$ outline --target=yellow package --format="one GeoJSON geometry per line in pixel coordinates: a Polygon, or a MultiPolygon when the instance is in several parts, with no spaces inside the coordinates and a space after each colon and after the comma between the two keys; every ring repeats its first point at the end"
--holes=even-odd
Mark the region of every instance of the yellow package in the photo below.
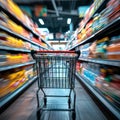
{"type": "Polygon", "coordinates": [[[24,15],[21,9],[11,0],[7,0],[8,7],[11,12],[16,16],[17,16],[17,18],[22,20],[23,22],[24,20],[24,15]]]}

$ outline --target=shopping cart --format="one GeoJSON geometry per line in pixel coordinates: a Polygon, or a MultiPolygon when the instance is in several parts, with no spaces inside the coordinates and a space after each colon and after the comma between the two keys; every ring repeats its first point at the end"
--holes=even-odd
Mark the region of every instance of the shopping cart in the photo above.
{"type": "Polygon", "coordinates": [[[43,111],[69,111],[70,114],[72,119],[75,120],[76,116],[75,110],[75,106],[76,96],[74,88],[75,88],[75,81],[76,63],[76,59],[78,55],[73,51],[40,51],[36,53],[35,53],[33,57],[35,58],[36,62],[37,71],[38,79],[38,89],[36,94],[37,96],[37,119],[40,119],[43,111]],[[48,98],[50,98],[51,97],[55,97],[60,98],[58,97],[63,97],[67,98],[67,108],[58,108],[50,107],[47,103],[48,98]],[[47,94],[47,89],[51,89],[48,91],[55,89],[55,90],[57,89],[61,90],[62,89],[69,90],[69,91],[67,95],[51,94],[47,94]],[[42,100],[41,97],[42,95],[38,93],[41,91],[42,91],[43,95],[42,100]]]}

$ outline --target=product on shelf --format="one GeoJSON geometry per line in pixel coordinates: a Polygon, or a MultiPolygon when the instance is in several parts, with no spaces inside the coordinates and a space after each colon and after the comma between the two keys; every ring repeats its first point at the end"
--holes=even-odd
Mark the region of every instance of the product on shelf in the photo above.
{"type": "Polygon", "coordinates": [[[77,72],[81,72],[79,71],[80,69],[80,64],[82,64],[78,61],[76,64],[76,68],[77,72]]]}
{"type": "MultiPolygon", "coordinates": [[[[117,103],[115,102],[119,103],[120,101],[120,91],[119,93],[120,89],[120,75],[118,71],[120,71],[120,70],[119,68],[115,68],[111,67],[111,69],[109,66],[109,68],[101,70],[101,76],[100,74],[101,78],[100,76],[98,81],[98,79],[96,79],[96,86],[108,97],[106,98],[110,97],[112,102],[117,103]]],[[[117,106],[119,105],[120,107],[120,104],[117,104],[117,106]]]]}
{"type": "Polygon", "coordinates": [[[32,19],[25,15],[19,7],[11,0],[0,0],[0,47],[0,99],[2,102],[2,108],[6,103],[6,99],[10,101],[15,96],[21,91],[27,87],[28,85],[34,81],[37,75],[36,66],[30,53],[28,52],[31,50],[36,50],[43,49],[43,48],[39,46],[42,44],[40,39],[37,36],[36,31],[39,35],[39,33],[37,30],[37,25],[34,24],[32,20],[32,19]],[[18,88],[23,87],[20,89],[18,88]],[[34,44],[37,43],[39,44],[34,44]],[[7,98],[9,97],[10,99],[7,98]]]}
{"type": "Polygon", "coordinates": [[[79,32],[79,28],[81,31],[81,27],[82,28],[86,25],[87,21],[91,18],[89,17],[93,17],[92,16],[99,7],[103,1],[104,0],[95,0],[95,1],[86,12],[84,19],[80,22],[80,25],[78,30],[79,32]]]}
{"type": "Polygon", "coordinates": [[[120,106],[120,104],[118,104],[120,101],[120,72],[119,74],[120,68],[107,66],[102,65],[94,63],[90,63],[82,62],[81,64],[80,62],[80,66],[79,70],[77,67],[77,70],[81,76],[82,76],[88,80],[91,84],[95,86],[102,92],[107,96],[111,97],[111,101],[114,102],[119,102],[116,104],[120,106]]]}
{"type": "MultiPolygon", "coordinates": [[[[5,13],[1,12],[0,15],[0,24],[5,27],[8,28],[14,32],[23,36],[26,38],[27,38],[31,39],[31,33],[26,30],[21,26],[17,24],[10,19],[9,18],[5,13]]],[[[40,46],[41,44],[41,40],[39,38],[35,38],[33,37],[32,36],[32,41],[39,44],[40,46]]],[[[16,46],[18,45],[19,47],[19,44],[18,44],[19,43],[22,42],[20,39],[19,41],[17,41],[18,43],[17,43],[16,44],[15,46],[12,47],[18,47],[16,46]]],[[[14,42],[16,38],[12,37],[11,36],[12,41],[14,39],[14,42]]],[[[27,42],[25,46],[28,46],[28,44],[27,42]]],[[[10,43],[11,47],[13,45],[11,44],[12,42],[10,43]]],[[[30,47],[30,44],[29,45],[30,47]]]]}
{"type": "Polygon", "coordinates": [[[88,57],[90,52],[89,47],[90,47],[90,43],[87,43],[87,44],[80,46],[80,53],[81,51],[80,57],[84,57],[82,58],[88,57]]]}
{"type": "Polygon", "coordinates": [[[118,0],[110,0],[107,5],[107,8],[111,10],[110,11],[108,18],[109,18],[109,22],[114,20],[116,18],[120,17],[120,1],[118,0]]]}
{"type": "Polygon", "coordinates": [[[94,11],[94,5],[96,4],[93,3],[86,12],[85,15],[84,19],[82,20],[80,24],[80,28],[84,28],[83,27],[92,15],[93,15],[94,11]]]}
{"type": "Polygon", "coordinates": [[[81,75],[88,79],[93,85],[95,85],[95,81],[98,74],[99,69],[99,65],[98,64],[90,63],[81,63],[80,66],[80,71],[81,75]]]}
{"type": "MultiPolygon", "coordinates": [[[[120,69],[119,65],[120,61],[120,42],[119,27],[120,7],[120,0],[110,0],[108,1],[104,0],[100,1],[100,2],[104,6],[98,7],[96,7],[99,2],[99,0],[95,0],[93,5],[92,3],[92,7],[94,6],[94,10],[90,8],[94,11],[95,9],[95,11],[99,8],[95,15],[93,11],[93,16],[91,16],[92,14],[88,12],[83,20],[81,21],[80,26],[77,33],[77,43],[82,43],[75,46],[74,45],[75,50],[80,50],[80,56],[79,60],[81,60],[80,63],[77,63],[76,69],[80,75],[81,80],[83,81],[83,80],[91,86],[96,91],[103,97],[107,99],[108,103],[111,103],[110,106],[120,111],[120,69]]],[[[103,99],[101,101],[104,103],[103,99]]],[[[114,113],[111,109],[110,110],[114,113]]]]}
{"type": "Polygon", "coordinates": [[[20,8],[11,0],[6,0],[2,2],[6,7],[7,11],[8,10],[16,16],[22,21],[24,21],[24,15],[20,8]]]}
{"type": "MultiPolygon", "coordinates": [[[[111,0],[107,5],[105,9],[100,12],[99,14],[95,14],[87,24],[85,21],[85,20],[83,21],[85,22],[81,21],[80,28],[82,28],[80,32],[79,32],[77,36],[78,42],[79,43],[87,38],[88,38],[93,34],[100,30],[106,26],[115,19],[119,17],[120,17],[120,11],[119,7],[120,9],[120,4],[119,0],[111,0]],[[83,25],[83,23],[86,24],[87,25],[83,25]],[[84,26],[86,27],[81,27],[84,26]]],[[[86,19],[87,19],[90,17],[84,16],[88,18],[83,18],[86,19]]]]}
{"type": "Polygon", "coordinates": [[[106,49],[108,45],[109,39],[108,37],[105,37],[99,40],[97,40],[96,51],[96,58],[99,58],[106,59],[106,49]]]}
{"type": "Polygon", "coordinates": [[[24,42],[20,39],[18,39],[7,34],[3,32],[1,32],[0,35],[0,45],[3,45],[17,48],[24,48],[24,42]]]}
{"type": "Polygon", "coordinates": [[[107,59],[120,60],[120,34],[119,36],[115,36],[110,39],[110,42],[107,48],[106,47],[107,52],[106,57],[107,55],[107,59]]]}
{"type": "Polygon", "coordinates": [[[90,20],[87,24],[85,28],[86,32],[86,37],[90,37],[92,35],[93,31],[92,27],[93,21],[94,20],[90,20]]]}
{"type": "Polygon", "coordinates": [[[95,40],[93,43],[92,42],[89,48],[89,56],[87,57],[91,58],[95,58],[96,56],[96,44],[97,44],[95,40]]]}
{"type": "Polygon", "coordinates": [[[45,47],[46,49],[47,47],[47,45],[45,43],[41,43],[41,46],[45,47]]]}
{"type": "Polygon", "coordinates": [[[96,56],[96,41],[92,43],[88,43],[84,45],[80,46],[80,49],[79,47],[81,54],[80,55],[81,59],[82,57],[85,58],[95,58],[96,56]]]}
{"type": "Polygon", "coordinates": [[[91,43],[92,42],[83,45],[79,48],[81,53],[80,55],[81,59],[82,57],[85,58],[91,58],[102,59],[100,60],[105,59],[116,60],[120,60],[120,36],[114,36],[110,38],[109,37],[105,37],[95,41],[91,43]]]}
{"type": "Polygon", "coordinates": [[[28,18],[16,4],[11,0],[4,0],[6,1],[1,1],[2,3],[6,8],[6,9],[10,12],[17,18],[25,24],[29,26],[30,28],[30,20],[28,18]]]}
{"type": "Polygon", "coordinates": [[[30,38],[30,33],[21,26],[17,24],[8,17],[5,13],[1,12],[0,14],[1,18],[0,16],[1,20],[0,18],[0,24],[5,27],[8,28],[14,32],[19,34],[27,38],[30,38]]]}
{"type": "Polygon", "coordinates": [[[25,66],[23,67],[10,70],[3,72],[5,71],[1,72],[0,73],[0,98],[3,97],[8,94],[13,92],[20,87],[27,81],[28,81],[34,76],[36,76],[36,71],[33,66],[34,65],[27,65],[29,66],[25,66]]]}
{"type": "Polygon", "coordinates": [[[21,53],[15,54],[10,53],[5,51],[0,51],[0,57],[1,55],[0,60],[0,66],[14,65],[15,64],[28,62],[33,60],[33,59],[30,54],[21,53]]]}
{"type": "MultiPolygon", "coordinates": [[[[16,38],[11,36],[6,33],[1,31],[0,34],[0,46],[4,46],[2,47],[7,46],[13,48],[18,48],[30,50],[39,50],[39,47],[35,45],[33,45],[33,44],[28,42],[21,39],[16,38]]],[[[40,44],[42,43],[38,41],[38,43],[38,44],[40,44]]],[[[33,42],[36,42],[37,43],[36,41],[33,42]]]]}
{"type": "MultiPolygon", "coordinates": [[[[29,32],[25,30],[22,26],[18,25],[7,17],[4,13],[1,13],[2,16],[4,16],[4,17],[0,17],[1,18],[3,19],[0,19],[1,20],[1,24],[5,27],[8,28],[14,32],[19,34],[25,37],[26,38],[27,38],[31,39],[32,41],[39,44],[39,45],[43,45],[45,47],[47,46],[43,43],[41,41],[39,38],[36,38],[32,37],[32,39],[31,38],[31,36],[29,32]]],[[[15,37],[10,36],[6,35],[9,36],[5,39],[7,39],[7,43],[5,40],[4,44],[5,42],[7,44],[8,42],[8,47],[10,45],[11,46],[21,48],[22,47],[23,49],[23,46],[28,49],[29,47],[30,49],[30,43],[24,42],[19,39],[18,41],[15,37]],[[16,41],[17,42],[12,42],[12,41],[16,41]],[[22,45],[23,44],[25,45],[22,45]]]]}
{"type": "MultiPolygon", "coordinates": [[[[4,1],[0,1],[4,9],[5,9],[11,13],[14,17],[18,19],[19,22],[20,20],[21,25],[22,23],[24,27],[25,26],[29,28],[31,30],[37,33],[39,33],[37,30],[38,26],[37,25],[33,23],[32,19],[25,14],[13,1],[14,0],[2,0],[4,1]]],[[[29,33],[25,33],[26,31],[24,32],[25,34],[25,35],[29,33]]],[[[31,37],[31,32],[30,35],[31,37]]]]}
{"type": "Polygon", "coordinates": [[[24,41],[24,48],[29,50],[33,50],[31,49],[35,50],[32,48],[32,44],[28,42],[24,41]]]}
{"type": "MultiPolygon", "coordinates": [[[[96,14],[93,19],[92,26],[91,24],[92,34],[98,31],[98,29],[99,31],[102,25],[100,23],[100,15],[98,14],[96,14]]],[[[103,19],[104,21],[104,18],[103,19]]]]}
{"type": "Polygon", "coordinates": [[[42,44],[40,43],[42,43],[40,39],[32,38],[32,41],[40,45],[42,44]]]}
{"type": "MultiPolygon", "coordinates": [[[[39,37],[39,36],[36,38],[34,38],[35,33],[39,35],[40,35],[40,33],[37,28],[38,28],[38,25],[33,23],[32,19],[25,15],[25,13],[11,0],[6,0],[4,1],[0,1],[2,8],[6,10],[5,11],[3,10],[0,11],[0,24],[6,28],[10,29],[11,30],[15,33],[22,35],[22,36],[31,40],[34,42],[39,44],[40,46],[41,44],[45,47],[46,47],[48,46],[43,43],[41,43],[41,41],[39,37]],[[11,14],[13,16],[13,20],[11,16],[11,14]],[[33,34],[33,35],[31,34],[32,32],[33,34]],[[9,12],[4,12],[7,11],[9,12]]],[[[28,45],[29,44],[25,45],[28,46],[28,45]]]]}

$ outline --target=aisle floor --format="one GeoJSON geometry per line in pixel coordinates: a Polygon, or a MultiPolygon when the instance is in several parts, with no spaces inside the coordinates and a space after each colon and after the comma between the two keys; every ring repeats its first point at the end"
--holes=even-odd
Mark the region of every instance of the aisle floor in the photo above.
{"type": "MultiPolygon", "coordinates": [[[[36,82],[28,89],[17,99],[0,115],[0,120],[36,120],[36,109],[37,105],[36,100],[37,102],[36,97],[37,84],[36,82]]],[[[77,97],[76,100],[76,120],[107,120],[107,119],[104,115],[96,105],[92,99],[80,84],[76,81],[76,86],[75,88],[77,97]]],[[[68,112],[63,112],[53,111],[47,112],[49,111],[42,113],[42,119],[40,120],[70,120],[68,112]]],[[[64,103],[64,102],[65,101],[61,102],[64,103]]]]}

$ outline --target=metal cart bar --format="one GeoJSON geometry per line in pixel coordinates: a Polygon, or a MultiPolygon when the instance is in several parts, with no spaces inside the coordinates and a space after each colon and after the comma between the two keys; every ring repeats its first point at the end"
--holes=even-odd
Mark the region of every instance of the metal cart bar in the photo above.
{"type": "Polygon", "coordinates": [[[57,51],[53,50],[55,51],[49,50],[39,50],[41,51],[37,51],[37,53],[77,53],[74,51],[65,51],[55,50],[57,51]]]}

